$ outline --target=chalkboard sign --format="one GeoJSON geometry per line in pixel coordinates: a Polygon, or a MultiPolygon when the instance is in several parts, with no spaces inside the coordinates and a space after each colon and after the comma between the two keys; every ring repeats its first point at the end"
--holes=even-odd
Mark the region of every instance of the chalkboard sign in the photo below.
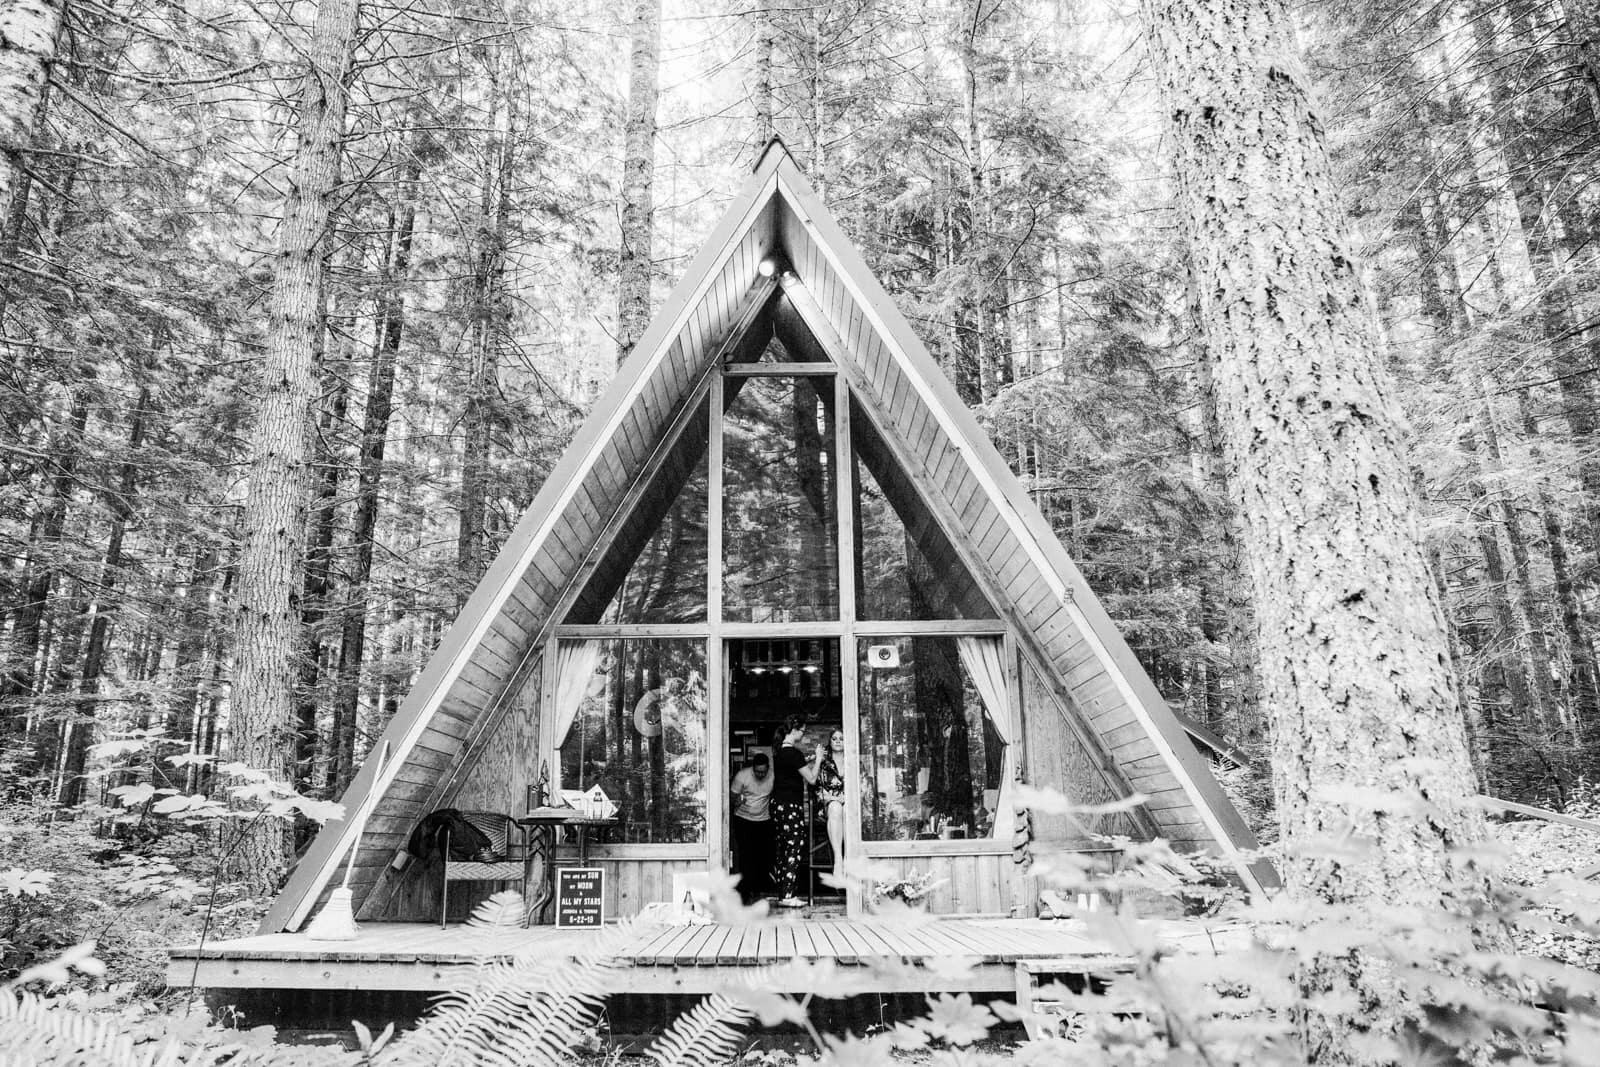
{"type": "Polygon", "coordinates": [[[598,928],[604,924],[604,871],[600,868],[567,867],[556,870],[555,926],[569,928],[598,928]]]}

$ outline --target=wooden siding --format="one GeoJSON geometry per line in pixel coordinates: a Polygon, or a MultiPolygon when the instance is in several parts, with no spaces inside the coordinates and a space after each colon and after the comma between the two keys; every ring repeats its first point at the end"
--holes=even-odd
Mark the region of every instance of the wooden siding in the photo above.
{"type": "MultiPolygon", "coordinates": [[[[705,871],[707,866],[706,858],[659,859],[611,858],[602,853],[591,856],[587,865],[605,870],[605,907],[608,918],[631,918],[637,916],[647,904],[671,901],[674,876],[705,871]]],[[[563,845],[558,851],[557,867],[577,866],[575,851],[563,845]]]]}
{"type": "MultiPolygon", "coordinates": [[[[1024,656],[1020,677],[1021,683],[1025,763],[1022,776],[1028,784],[1056,790],[1078,805],[1102,805],[1128,795],[1113,783],[1103,767],[1075,735],[1065,697],[1024,656]]],[[[1094,847],[1093,834],[1140,834],[1134,818],[1126,814],[1069,817],[1035,812],[1033,819],[1034,840],[1037,844],[1065,847],[1094,847]]]]}
{"type": "Polygon", "coordinates": [[[1005,916],[1024,913],[1030,902],[1024,891],[1024,875],[1010,852],[976,855],[945,855],[875,858],[870,861],[874,867],[894,872],[897,877],[931,874],[937,883],[928,897],[928,911],[936,915],[990,915],[1005,916]]]}
{"type": "Polygon", "coordinates": [[[515,814],[524,810],[528,788],[537,781],[539,772],[541,683],[542,673],[542,655],[526,673],[514,698],[507,701],[497,723],[492,724],[477,753],[468,753],[465,759],[466,769],[447,805],[467,811],[480,810],[515,814]]]}

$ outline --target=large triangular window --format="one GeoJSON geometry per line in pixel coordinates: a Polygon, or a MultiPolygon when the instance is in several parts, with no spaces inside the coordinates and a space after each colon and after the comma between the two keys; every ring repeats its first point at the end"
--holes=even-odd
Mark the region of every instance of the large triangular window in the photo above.
{"type": "Polygon", "coordinates": [[[832,377],[736,377],[726,379],[722,469],[723,541],[722,568],[724,620],[771,623],[830,620],[839,618],[837,475],[832,377]]]}
{"type": "Polygon", "coordinates": [[[629,514],[567,618],[568,623],[639,624],[706,622],[708,495],[708,404],[702,402],[633,511],[629,514]]]}
{"type": "Polygon", "coordinates": [[[992,618],[997,616],[901,464],[855,400],[851,403],[852,480],[855,490],[856,594],[858,620],[920,620],[992,618]]]}

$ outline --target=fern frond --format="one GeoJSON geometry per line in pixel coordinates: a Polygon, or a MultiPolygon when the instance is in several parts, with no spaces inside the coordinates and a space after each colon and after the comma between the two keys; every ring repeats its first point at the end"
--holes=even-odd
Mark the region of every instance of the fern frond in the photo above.
{"type": "Polygon", "coordinates": [[[744,1028],[756,1015],[752,1008],[721,993],[710,996],[682,1015],[650,1046],[646,1053],[661,1067],[708,1067],[729,1062],[733,1059],[744,1036],[744,1028]]]}
{"type": "Polygon", "coordinates": [[[466,925],[471,930],[505,931],[522,928],[526,907],[522,894],[515,890],[505,890],[495,893],[478,904],[466,925]]]}
{"type": "Polygon", "coordinates": [[[487,949],[467,988],[441,997],[419,1028],[380,1057],[386,1067],[454,1067],[471,1063],[474,1067],[565,1066],[571,1062],[571,1051],[594,1027],[601,1007],[614,986],[613,976],[621,954],[638,935],[633,923],[598,931],[580,956],[571,959],[562,953],[524,954],[508,959],[489,959],[487,949]]]}
{"type": "Polygon", "coordinates": [[[122,1032],[117,1020],[56,1007],[31,992],[0,996],[0,1046],[19,1063],[41,1064],[77,1062],[92,1062],[110,1067],[145,1067],[147,1060],[136,1053],[132,1039],[122,1032]]]}
{"type": "Polygon", "coordinates": [[[303,1047],[251,1047],[222,1031],[205,1031],[194,1044],[170,1037],[152,1042],[127,1031],[133,1024],[127,1016],[80,1011],[26,992],[0,992],[0,1067],[215,1067],[220,1064],[248,1064],[252,1067],[352,1067],[357,1057],[338,1048],[314,1049],[303,1047]]]}

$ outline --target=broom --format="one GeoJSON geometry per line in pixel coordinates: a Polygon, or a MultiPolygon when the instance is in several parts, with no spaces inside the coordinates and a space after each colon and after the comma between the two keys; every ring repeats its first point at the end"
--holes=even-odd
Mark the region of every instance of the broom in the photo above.
{"type": "Polygon", "coordinates": [[[377,784],[389,755],[390,745],[386,740],[379,754],[373,780],[373,786],[357,814],[355,839],[352,843],[341,885],[333,890],[327,903],[307,927],[306,934],[308,939],[322,941],[347,941],[356,939],[358,928],[354,918],[352,893],[348,886],[364,825],[378,799],[377,784]]]}

